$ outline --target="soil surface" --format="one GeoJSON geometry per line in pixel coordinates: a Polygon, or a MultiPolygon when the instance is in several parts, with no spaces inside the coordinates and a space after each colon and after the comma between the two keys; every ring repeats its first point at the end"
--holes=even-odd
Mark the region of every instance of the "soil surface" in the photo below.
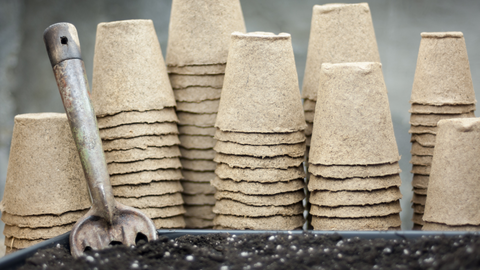
{"type": "Polygon", "coordinates": [[[345,239],[338,235],[318,235],[309,233],[299,235],[279,234],[254,234],[244,235],[214,234],[198,236],[185,236],[172,240],[161,236],[157,242],[139,243],[136,247],[116,246],[100,251],[87,251],[85,255],[74,260],[67,250],[62,247],[41,250],[31,257],[21,269],[166,269],[217,269],[221,270],[240,269],[292,269],[296,270],[309,269],[480,269],[480,236],[474,235],[447,237],[443,236],[425,237],[408,240],[394,240],[376,239],[370,240],[355,238],[345,239]]]}

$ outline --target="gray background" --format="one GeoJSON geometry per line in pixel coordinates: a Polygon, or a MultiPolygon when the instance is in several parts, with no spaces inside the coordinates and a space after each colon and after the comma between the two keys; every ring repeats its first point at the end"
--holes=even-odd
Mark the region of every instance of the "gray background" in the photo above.
{"type": "MultiPolygon", "coordinates": [[[[91,78],[96,28],[97,23],[128,19],[153,19],[163,52],[166,50],[171,0],[106,0],[102,1],[96,0],[0,0],[0,199],[3,194],[14,115],[25,113],[50,112],[64,112],[44,46],[42,36],[44,29],[51,24],[62,21],[71,22],[77,27],[82,47],[82,52],[90,82],[91,78]]],[[[409,202],[412,196],[411,188],[409,127],[409,101],[414,75],[421,32],[460,31],[464,33],[469,56],[474,87],[480,85],[480,16],[480,1],[458,0],[454,1],[442,0],[376,0],[369,1],[389,97],[396,137],[402,159],[400,163],[402,171],[402,213],[403,229],[410,229],[412,225],[410,220],[412,213],[409,202]]],[[[283,32],[291,33],[299,79],[302,83],[305,65],[312,9],[313,5],[330,3],[328,1],[312,0],[241,0],[247,31],[268,31],[276,33],[283,32]]],[[[353,3],[357,1],[343,1],[353,3]]]]}

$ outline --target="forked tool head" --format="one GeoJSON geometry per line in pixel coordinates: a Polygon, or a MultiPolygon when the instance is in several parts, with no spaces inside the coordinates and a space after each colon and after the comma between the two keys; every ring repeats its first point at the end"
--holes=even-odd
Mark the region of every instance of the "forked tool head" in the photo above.
{"type": "Polygon", "coordinates": [[[151,239],[156,239],[156,230],[148,217],[137,209],[123,205],[117,202],[114,212],[112,224],[108,224],[107,220],[95,214],[95,209],[93,208],[81,219],[76,223],[71,232],[70,237],[70,246],[72,255],[75,257],[81,256],[83,252],[90,249],[97,250],[105,248],[112,245],[121,244],[130,246],[135,245],[141,240],[147,241],[151,239]]]}

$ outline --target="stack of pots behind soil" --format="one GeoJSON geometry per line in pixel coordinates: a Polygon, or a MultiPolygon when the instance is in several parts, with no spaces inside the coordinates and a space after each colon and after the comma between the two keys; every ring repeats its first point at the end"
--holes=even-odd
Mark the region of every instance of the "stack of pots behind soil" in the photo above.
{"type": "Polygon", "coordinates": [[[436,142],[437,122],[443,119],[474,117],[475,103],[476,103],[465,42],[461,32],[441,32],[439,33],[423,33],[419,51],[416,70],[410,102],[411,106],[410,130],[412,146],[411,150],[412,158],[410,162],[413,166],[411,171],[414,175],[412,183],[414,195],[412,200],[414,229],[421,229],[425,204],[434,148],[436,142]]]}
{"type": "Polygon", "coordinates": [[[469,118],[467,119],[448,119],[439,121],[436,144],[434,152],[423,220],[424,222],[423,230],[458,231],[480,231],[480,212],[478,208],[480,203],[480,152],[478,148],[480,144],[480,118],[469,118]]]}
{"type": "Polygon", "coordinates": [[[399,186],[401,185],[398,150],[394,134],[387,94],[380,63],[364,62],[361,63],[322,64],[319,89],[309,159],[310,180],[308,186],[310,193],[309,197],[311,222],[315,230],[381,230],[400,229],[401,221],[399,215],[401,209],[399,201],[401,197],[399,186]]]}
{"type": "Polygon", "coordinates": [[[214,211],[216,215],[214,221],[215,228],[220,229],[291,230],[303,227],[304,222],[304,208],[302,202],[304,198],[304,172],[303,163],[305,152],[305,139],[304,131],[306,127],[301,101],[290,34],[277,34],[258,32],[244,34],[236,32],[232,34],[224,84],[217,117],[215,137],[217,141],[215,146],[217,167],[215,172],[217,176],[211,183],[217,188],[214,211]]]}
{"type": "Polygon", "coordinates": [[[166,56],[167,68],[176,99],[179,122],[181,160],[183,167],[183,196],[186,210],[185,219],[187,228],[212,228],[214,215],[212,209],[215,202],[215,188],[209,183],[214,179],[216,164],[213,160],[215,156],[214,145],[215,123],[223,84],[231,32],[237,31],[245,32],[245,26],[239,0],[204,1],[174,0],[172,4],[167,52],[166,56]]]}
{"type": "Polygon", "coordinates": [[[158,40],[151,20],[131,20],[99,24],[97,30],[92,88],[92,100],[97,119],[111,182],[116,200],[126,205],[138,208],[154,221],[156,228],[181,228],[185,227],[183,200],[181,194],[183,190],[180,182],[182,178],[177,124],[178,120],[174,108],[176,104],[169,80],[158,40]]]}
{"type": "Polygon", "coordinates": [[[23,114],[15,117],[4,196],[0,208],[2,212],[1,218],[5,225],[4,231],[6,248],[7,253],[33,245],[45,240],[70,231],[77,220],[84,216],[91,205],[90,198],[77,150],[73,140],[66,115],[58,113],[42,113],[38,114],[23,114]]]}
{"type": "Polygon", "coordinates": [[[306,130],[307,142],[307,153],[311,142],[310,141],[313,127],[318,88],[322,63],[366,62],[380,62],[379,54],[369,7],[367,3],[361,3],[359,4],[337,4],[315,5],[313,9],[305,73],[302,90],[302,97],[304,100],[304,108],[306,120],[308,126],[306,130]]]}

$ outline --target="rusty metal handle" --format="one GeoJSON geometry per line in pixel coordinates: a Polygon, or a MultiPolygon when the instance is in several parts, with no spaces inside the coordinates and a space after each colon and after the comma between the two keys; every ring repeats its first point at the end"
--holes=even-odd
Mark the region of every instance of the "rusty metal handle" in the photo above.
{"type": "Polygon", "coordinates": [[[112,223],[113,215],[116,205],[113,194],[98,128],[94,111],[90,101],[88,81],[85,71],[84,63],[81,57],[80,45],[76,29],[71,23],[57,23],[47,28],[44,33],[44,40],[53,69],[56,80],[69,122],[72,133],[79,155],[93,202],[92,208],[95,209],[95,214],[112,223]]]}

